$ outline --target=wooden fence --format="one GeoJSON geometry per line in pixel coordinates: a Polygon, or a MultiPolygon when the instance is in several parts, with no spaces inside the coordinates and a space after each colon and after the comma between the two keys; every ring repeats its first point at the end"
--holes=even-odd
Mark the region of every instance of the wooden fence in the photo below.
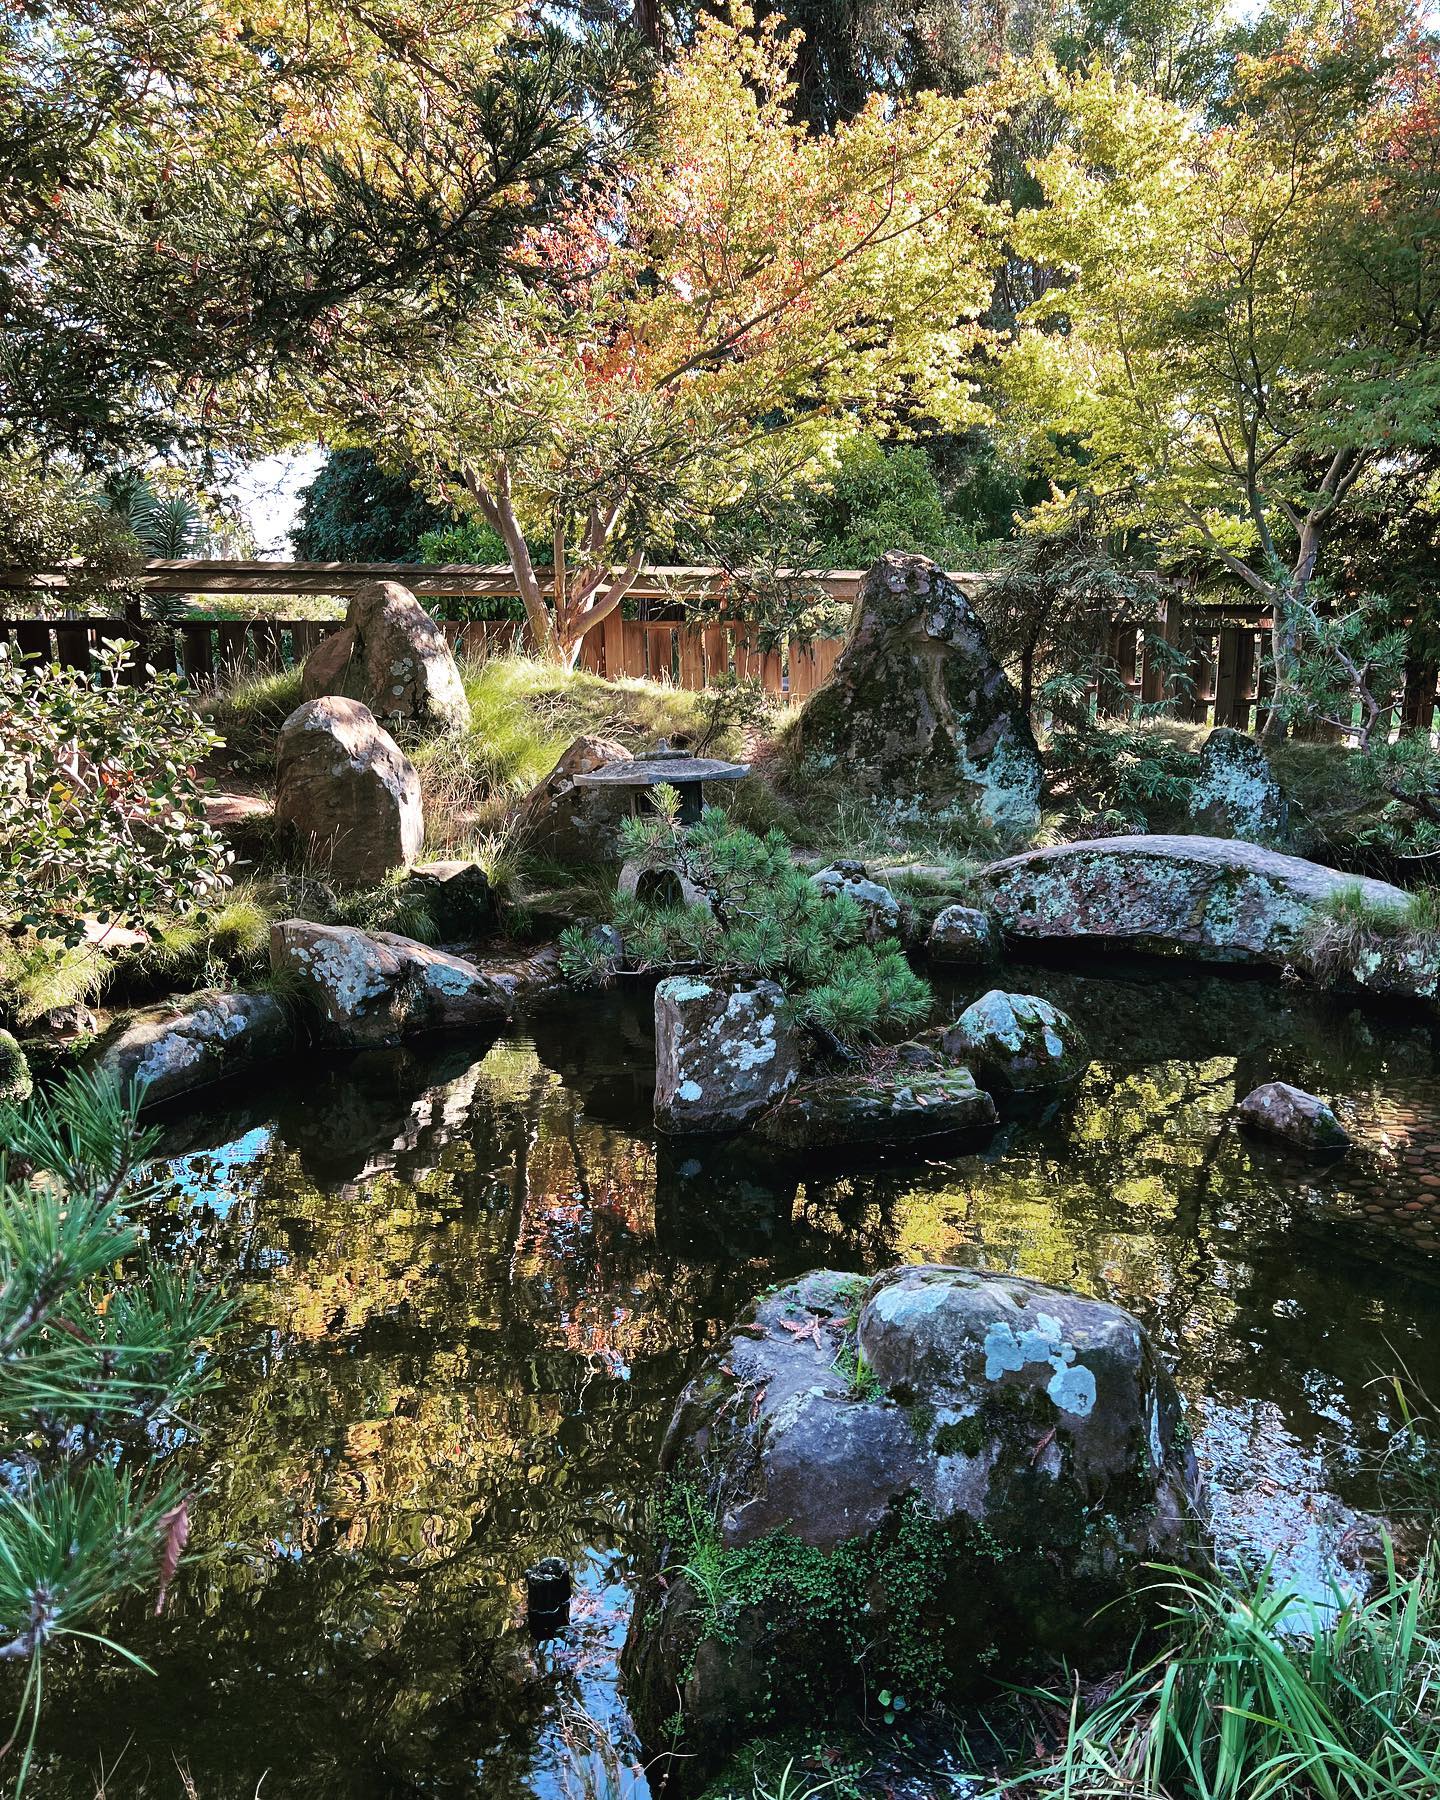
{"type": "MultiPolygon", "coordinates": [[[[1151,624],[1115,626],[1101,632],[1096,655],[1119,679],[1093,683],[1101,710],[1120,714],[1132,703],[1169,702],[1175,718],[1247,729],[1265,705],[1271,682],[1267,612],[1256,603],[1204,604],[1175,589],[1151,624]],[[1188,680],[1173,679],[1176,664],[1188,680]]],[[[581,666],[609,678],[638,677],[699,689],[726,673],[755,678],[771,695],[801,701],[831,674],[840,640],[791,641],[762,651],[753,627],[735,621],[690,627],[683,621],[686,599],[723,592],[726,576],[716,569],[671,567],[651,569],[631,593],[643,610],[670,616],[625,618],[613,613],[590,632],[582,649],[581,666]]],[[[141,584],[156,592],[197,594],[342,594],[360,580],[398,579],[422,597],[515,595],[514,578],[508,568],[456,565],[193,562],[147,563],[141,584]]],[[[196,686],[298,663],[339,623],[277,617],[232,621],[200,617],[183,620],[169,635],[159,634],[150,659],[182,670],[196,686]]],[[[15,617],[0,621],[0,638],[8,637],[22,652],[85,669],[100,639],[125,634],[116,619],[15,617]]],[[[445,624],[446,634],[463,653],[477,657],[511,652],[520,646],[523,627],[516,621],[445,624]]],[[[1407,668],[1400,708],[1405,725],[1418,729],[1434,728],[1439,670],[1431,663],[1407,668]]],[[[62,598],[66,571],[57,568],[24,574],[0,568],[0,593],[8,588],[62,598]]],[[[838,570],[820,579],[838,601],[853,599],[863,572],[838,570]]],[[[955,578],[971,588],[985,578],[962,574],[955,578]]]]}

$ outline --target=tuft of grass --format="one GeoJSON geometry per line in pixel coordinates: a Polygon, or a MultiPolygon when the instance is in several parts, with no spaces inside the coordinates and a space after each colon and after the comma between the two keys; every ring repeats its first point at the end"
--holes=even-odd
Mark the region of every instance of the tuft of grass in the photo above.
{"type": "Polygon", "coordinates": [[[173,984],[198,987],[219,985],[229,980],[250,978],[267,959],[269,928],[274,914],[272,905],[255,882],[243,882],[229,891],[223,904],[212,909],[160,921],[149,927],[150,942],[129,953],[116,972],[163,979],[173,984]]]}
{"type": "MultiPolygon", "coordinates": [[[[468,730],[428,740],[411,751],[420,775],[431,850],[437,854],[458,854],[460,846],[501,826],[506,808],[545,777],[574,738],[584,735],[608,737],[635,751],[650,746],[661,736],[696,735],[704,728],[709,703],[703,695],[662,683],[634,680],[609,681],[584,671],[567,673],[530,658],[499,658],[461,664],[471,712],[468,730]]],[[[736,753],[739,743],[722,735],[709,749],[713,755],[736,753]]]]}
{"type": "Polygon", "coordinates": [[[1320,982],[1336,982],[1352,978],[1357,967],[1379,955],[1440,956],[1440,888],[1418,889],[1402,903],[1379,903],[1369,898],[1358,882],[1346,884],[1315,909],[1302,937],[1301,952],[1307,969],[1320,982]]]}
{"type": "Polygon", "coordinates": [[[201,711],[213,729],[223,738],[232,764],[237,769],[269,777],[274,775],[276,738],[286,718],[302,703],[302,672],[298,666],[289,670],[250,672],[218,688],[201,702],[201,711]]]}
{"type": "Polygon", "coordinates": [[[27,934],[16,937],[0,936],[0,1018],[7,1018],[21,1026],[31,1026],[50,1011],[97,998],[108,970],[108,958],[93,947],[83,944],[69,948],[56,941],[27,934]]]}
{"type": "Polygon", "coordinates": [[[1413,1576],[1402,1575],[1388,1546],[1374,1594],[1364,1600],[1335,1591],[1327,1605],[1307,1600],[1278,1584],[1268,1568],[1249,1580],[1165,1570],[1158,1590],[1167,1618],[1166,1641],[1159,1653],[1133,1670],[1087,1714],[1076,1692],[1043,1697],[1069,1715],[1065,1747],[1056,1761],[1004,1786],[1004,1792],[1079,1800],[1122,1795],[1151,1800],[1433,1800],[1440,1766],[1440,1573],[1433,1550],[1413,1576]]]}

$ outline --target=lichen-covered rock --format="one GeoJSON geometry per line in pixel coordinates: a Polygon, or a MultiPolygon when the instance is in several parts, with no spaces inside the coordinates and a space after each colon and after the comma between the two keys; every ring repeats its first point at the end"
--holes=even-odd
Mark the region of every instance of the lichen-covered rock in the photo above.
{"type": "Polygon", "coordinates": [[[997,960],[999,952],[998,934],[991,916],[978,908],[952,903],[935,916],[926,941],[926,949],[931,961],[947,965],[974,967],[985,966],[997,960]]]}
{"type": "Polygon", "coordinates": [[[413,725],[424,730],[464,730],[470,722],[470,710],[459,669],[442,629],[425,611],[411,591],[396,581],[367,582],[355,590],[348,606],[344,631],[330,634],[308,657],[301,683],[307,699],[336,694],[362,701],[383,721],[413,725]]]}
{"type": "Polygon", "coordinates": [[[486,871],[476,862],[465,860],[437,860],[418,864],[412,869],[404,885],[404,894],[423,903],[440,937],[446,941],[472,938],[493,927],[495,920],[495,901],[486,871]]]}
{"type": "Polygon", "coordinates": [[[891,552],[869,570],[857,597],[846,640],[830,680],[808,700],[794,728],[794,742],[809,763],[842,773],[849,784],[899,819],[978,817],[1006,827],[1030,828],[1037,818],[1042,769],[1031,727],[1007,675],[991,653],[980,621],[966,596],[935,564],[924,557],[891,552]]]}
{"type": "Polygon", "coordinates": [[[943,1037],[944,1054],[972,1065],[988,1085],[1000,1091],[1018,1093],[1041,1091],[1069,1085],[1081,1075],[1090,1060],[1083,1036],[1066,1014],[1041,997],[994,989],[967,1007],[943,1037]]]}
{"type": "Polygon", "coordinates": [[[354,927],[323,925],[293,918],[271,925],[270,950],[272,968],[292,980],[314,1005],[331,1040],[352,1045],[394,1044],[416,1033],[475,1026],[510,1016],[524,986],[517,971],[497,972],[393,933],[368,934],[354,927]]]}
{"type": "Polygon", "coordinates": [[[33,1081],[28,1060],[18,1040],[8,1030],[0,1029],[0,1105],[18,1106],[29,1098],[33,1090],[33,1081]]]}
{"type": "Polygon", "coordinates": [[[1244,732],[1221,726],[1210,732],[1200,753],[1199,770],[1189,801],[1189,815],[1198,831],[1210,835],[1234,837],[1271,845],[1284,836],[1289,807],[1261,745],[1244,732]]]}
{"type": "Polygon", "coordinates": [[[819,871],[811,877],[812,885],[827,899],[846,898],[859,907],[865,918],[867,940],[873,943],[899,934],[902,916],[900,904],[892,891],[869,877],[863,863],[843,860],[819,871]]]}
{"type": "MultiPolygon", "coordinates": [[[[988,901],[1008,941],[1063,941],[1182,953],[1204,961],[1285,966],[1298,957],[1318,909],[1344,889],[1356,890],[1370,904],[1393,912],[1407,907],[1408,895],[1388,883],[1341,874],[1317,864],[1239,840],[1173,835],[1136,836],[1084,841],[1033,851],[991,864],[980,875],[988,901]]],[[[1433,956],[1411,958],[1399,947],[1355,970],[1355,985],[1382,993],[1440,995],[1440,962],[1433,956]]]]}
{"type": "Polygon", "coordinates": [[[276,823],[292,832],[305,853],[326,868],[331,878],[342,885],[369,886],[414,863],[423,843],[424,829],[419,778],[413,765],[365,706],[353,699],[331,696],[306,702],[285,720],[277,743],[276,823]]]}
{"type": "Polygon", "coordinates": [[[858,1684],[899,1689],[912,1703],[960,1691],[983,1668],[1022,1680],[1037,1653],[1100,1669],[1129,1641],[1157,1562],[1185,1561],[1192,1552],[1198,1478],[1178,1392],[1139,1322],[1118,1307],[1017,1277],[931,1265],[888,1270],[872,1280],[820,1270],[760,1298],[717,1347],[682,1395],[661,1449],[665,1492],[660,1531],[623,1653],[629,1699],[645,1740],[654,1742],[680,1700],[683,1751],[704,1765],[735,1727],[854,1705],[858,1684]],[[703,1587],[688,1571],[700,1564],[710,1578],[703,1587]]]}
{"type": "Polygon", "coordinates": [[[662,980],[655,993],[656,1071],[654,1114],[658,1128],[674,1134],[733,1130],[750,1122],[794,1083],[798,1074],[798,1049],[789,1001],[777,984],[766,980],[736,987],[688,975],[662,980]]]}
{"type": "Polygon", "coordinates": [[[969,1070],[963,1067],[900,1068],[883,1075],[838,1075],[798,1084],[757,1122],[757,1135],[787,1149],[899,1144],[986,1127],[997,1120],[992,1097],[978,1088],[969,1070]]]}
{"type": "Polygon", "coordinates": [[[612,857],[618,846],[620,821],[630,813],[634,792],[620,785],[614,789],[579,786],[575,779],[616,761],[631,760],[631,753],[619,743],[592,735],[576,739],[561,756],[549,774],[526,795],[516,812],[516,832],[530,854],[543,856],[562,864],[594,862],[612,857]]]}
{"type": "Polygon", "coordinates": [[[208,990],[143,1010],[118,1023],[95,1049],[92,1066],[96,1072],[111,1077],[124,1088],[143,1086],[146,1105],[161,1103],[245,1071],[285,1053],[293,1044],[292,1030],[280,1002],[269,993],[231,993],[208,990]]]}
{"type": "Polygon", "coordinates": [[[1272,1081],[1255,1088],[1237,1104],[1237,1115],[1245,1125],[1310,1152],[1334,1153],[1347,1147],[1351,1139],[1331,1108],[1323,1100],[1285,1082],[1272,1081]]]}

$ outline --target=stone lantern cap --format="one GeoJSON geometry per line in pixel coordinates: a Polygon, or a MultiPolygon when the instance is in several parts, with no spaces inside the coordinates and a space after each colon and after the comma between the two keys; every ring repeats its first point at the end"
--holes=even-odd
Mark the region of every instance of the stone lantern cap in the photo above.
{"type": "Polygon", "coordinates": [[[652,750],[628,760],[611,762],[574,778],[577,785],[588,787],[630,786],[651,787],[665,783],[682,788],[689,784],[713,780],[736,781],[749,774],[749,765],[732,763],[717,759],[691,756],[685,749],[672,747],[662,738],[652,750]]]}

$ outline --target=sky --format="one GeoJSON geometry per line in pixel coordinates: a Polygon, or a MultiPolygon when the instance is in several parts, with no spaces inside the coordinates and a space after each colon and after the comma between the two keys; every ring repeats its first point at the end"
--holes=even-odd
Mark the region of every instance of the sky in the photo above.
{"type": "Polygon", "coordinates": [[[249,465],[234,477],[231,492],[255,539],[257,557],[284,560],[291,556],[290,534],[297,520],[300,490],[316,475],[326,455],[317,445],[303,450],[266,457],[249,465]]]}

